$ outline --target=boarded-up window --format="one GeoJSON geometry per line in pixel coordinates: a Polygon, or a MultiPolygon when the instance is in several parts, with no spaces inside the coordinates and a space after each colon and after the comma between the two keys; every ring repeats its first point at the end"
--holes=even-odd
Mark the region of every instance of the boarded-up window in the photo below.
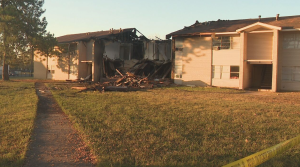
{"type": "Polygon", "coordinates": [[[216,65],[212,67],[212,78],[219,79],[238,79],[239,77],[239,66],[216,66],[216,65]]]}
{"type": "Polygon", "coordinates": [[[285,34],[283,40],[283,48],[286,49],[300,49],[300,34],[299,34],[293,33],[295,34],[285,34]]]}
{"type": "Polygon", "coordinates": [[[295,81],[300,82],[300,66],[289,67],[285,66],[287,67],[282,67],[282,80],[285,81],[295,81]]]}

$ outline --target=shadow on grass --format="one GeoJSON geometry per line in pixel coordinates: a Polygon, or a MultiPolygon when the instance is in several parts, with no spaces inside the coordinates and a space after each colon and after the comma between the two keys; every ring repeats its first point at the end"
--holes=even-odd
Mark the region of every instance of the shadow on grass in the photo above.
{"type": "Polygon", "coordinates": [[[18,160],[11,160],[11,158],[0,158],[0,167],[21,167],[24,161],[24,160],[23,158],[18,160]]]}

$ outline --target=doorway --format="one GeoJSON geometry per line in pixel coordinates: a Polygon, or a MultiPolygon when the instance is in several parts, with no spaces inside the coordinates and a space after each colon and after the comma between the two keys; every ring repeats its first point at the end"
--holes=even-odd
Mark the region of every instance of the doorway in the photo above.
{"type": "Polygon", "coordinates": [[[272,89],[272,64],[253,64],[252,67],[252,73],[251,86],[252,88],[265,89],[272,89]]]}

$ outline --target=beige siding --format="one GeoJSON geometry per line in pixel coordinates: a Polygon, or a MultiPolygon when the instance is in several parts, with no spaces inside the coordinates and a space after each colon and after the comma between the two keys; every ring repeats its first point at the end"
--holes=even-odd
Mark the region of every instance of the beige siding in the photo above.
{"type": "Polygon", "coordinates": [[[175,41],[175,47],[177,50],[175,52],[175,72],[174,70],[175,75],[174,79],[174,83],[177,84],[181,85],[183,83],[182,78],[182,59],[183,51],[179,49],[182,49],[183,47],[183,39],[181,38],[176,38],[175,41]]]}
{"type": "Polygon", "coordinates": [[[233,37],[232,40],[232,45],[231,49],[225,49],[217,50],[213,50],[213,65],[239,65],[240,63],[240,37],[233,37]]]}
{"type": "Polygon", "coordinates": [[[281,85],[281,90],[286,91],[300,91],[300,85],[299,87],[300,83],[300,82],[290,82],[284,81],[286,82],[282,82],[281,85]]]}
{"type": "Polygon", "coordinates": [[[61,58],[57,58],[59,57],[53,56],[53,57],[48,59],[48,68],[50,71],[49,73],[48,71],[47,79],[60,80],[64,80],[68,79],[68,71],[69,67],[67,54],[65,54],[61,56],[63,57],[61,58]]]}
{"type": "MultiPolygon", "coordinates": [[[[239,36],[236,36],[232,37],[232,42],[231,49],[225,49],[217,50],[213,50],[212,55],[212,65],[219,66],[229,67],[232,66],[239,66],[240,62],[240,38],[239,36]]],[[[212,80],[212,84],[213,86],[226,87],[239,87],[239,79],[230,79],[230,76],[226,77],[224,75],[222,79],[214,78],[212,80]]]]}
{"type": "Polygon", "coordinates": [[[202,86],[211,85],[211,66],[212,62],[211,53],[211,47],[212,41],[211,37],[193,37],[189,38],[185,38],[183,44],[182,66],[182,76],[183,84],[187,85],[189,84],[202,86]]]}
{"type": "Polygon", "coordinates": [[[64,53],[58,56],[57,55],[53,55],[50,57],[48,57],[48,62],[46,57],[40,57],[36,52],[34,63],[34,78],[41,79],[65,80],[70,79],[77,79],[78,77],[78,55],[77,46],[76,44],[72,44],[70,48],[71,50],[70,54],[68,53],[64,53]],[[69,71],[71,72],[69,75],[69,71]]]}
{"type": "Polygon", "coordinates": [[[212,79],[212,85],[214,86],[223,87],[234,88],[238,88],[239,86],[239,79],[212,79]]]}
{"type": "Polygon", "coordinates": [[[282,57],[281,61],[282,66],[300,66],[300,49],[282,49],[282,52],[280,56],[282,57]]]}
{"type": "MultiPolygon", "coordinates": [[[[84,42],[80,41],[79,43],[78,41],[78,52],[79,60],[78,64],[79,62],[78,71],[78,77],[81,78],[85,78],[87,76],[88,70],[88,66],[86,62],[81,62],[84,61],[88,61],[87,58],[87,44],[84,42]]],[[[90,61],[92,61],[91,59],[90,61]]]]}
{"type": "Polygon", "coordinates": [[[46,79],[47,70],[46,57],[42,57],[37,54],[35,54],[34,59],[34,78],[39,79],[46,79]]]}
{"type": "MultiPolygon", "coordinates": [[[[279,45],[280,43],[279,50],[279,56],[278,61],[279,59],[278,76],[278,80],[282,83],[278,84],[280,85],[279,89],[285,91],[300,91],[300,82],[296,80],[292,81],[289,81],[282,79],[287,77],[283,73],[282,74],[284,66],[286,68],[299,68],[300,66],[300,48],[292,49],[287,49],[283,48],[283,39],[284,35],[289,34],[300,34],[300,32],[283,32],[282,34],[281,32],[280,38],[279,45]]],[[[298,76],[295,70],[292,78],[298,77],[299,75],[298,76]]]]}
{"type": "Polygon", "coordinates": [[[79,79],[78,75],[79,69],[79,56],[78,52],[79,53],[77,49],[75,52],[70,55],[70,70],[69,79],[73,80],[78,79],[79,79]]]}
{"type": "Polygon", "coordinates": [[[272,60],[273,44],[273,33],[269,32],[271,33],[250,33],[248,34],[247,49],[247,60],[272,60]]]}

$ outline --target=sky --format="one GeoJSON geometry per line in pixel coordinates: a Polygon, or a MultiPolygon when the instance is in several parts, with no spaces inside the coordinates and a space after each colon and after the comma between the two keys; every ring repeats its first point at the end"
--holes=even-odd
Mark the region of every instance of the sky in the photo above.
{"type": "Polygon", "coordinates": [[[200,22],[222,20],[230,20],[256,18],[260,15],[264,18],[267,17],[274,17],[278,14],[285,16],[300,15],[300,0],[253,0],[249,1],[235,0],[148,0],[150,1],[142,0],[44,0],[45,2],[43,7],[46,11],[43,15],[46,19],[48,23],[47,30],[52,33],[57,37],[64,35],[91,32],[104,30],[126,28],[135,28],[150,39],[157,37],[164,39],[167,34],[181,29],[185,26],[189,26],[193,24],[198,20],[200,22]]]}

